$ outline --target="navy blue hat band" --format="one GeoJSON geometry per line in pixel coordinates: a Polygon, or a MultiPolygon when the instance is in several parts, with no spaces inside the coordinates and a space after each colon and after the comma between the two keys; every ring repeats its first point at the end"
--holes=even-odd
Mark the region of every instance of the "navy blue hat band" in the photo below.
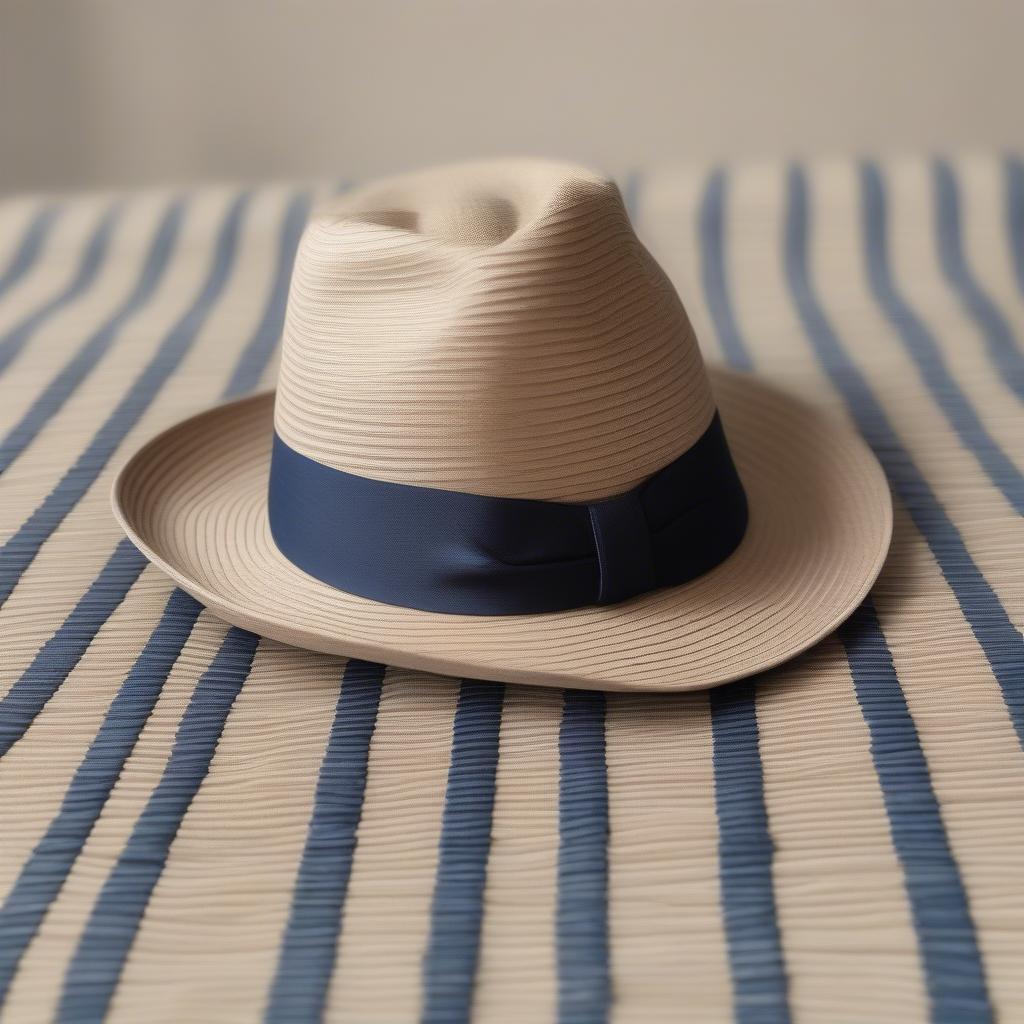
{"type": "Polygon", "coordinates": [[[334,588],[381,602],[433,612],[487,615],[542,613],[616,602],[662,587],[682,584],[709,571],[727,558],[741,542],[747,526],[747,502],[717,413],[706,431],[691,448],[628,492],[588,504],[486,496],[370,479],[328,467],[292,449],[275,433],[269,487],[269,521],[274,542],[283,555],[300,569],[334,588]]]}

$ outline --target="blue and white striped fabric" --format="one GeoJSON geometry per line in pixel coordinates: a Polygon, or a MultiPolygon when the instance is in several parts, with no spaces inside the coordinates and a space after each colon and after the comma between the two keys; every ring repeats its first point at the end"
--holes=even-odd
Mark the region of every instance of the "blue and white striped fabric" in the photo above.
{"type": "Polygon", "coordinates": [[[838,633],[787,667],[708,693],[648,696],[567,692],[457,680],[294,650],[222,623],[151,568],[119,534],[106,500],[114,469],[141,440],[203,406],[271,384],[292,256],[309,208],[333,189],[292,187],[7,200],[0,209],[0,1021],[20,1022],[544,1022],[984,1022],[1024,1018],[1024,458],[1024,162],[979,158],[648,168],[625,188],[639,232],[680,289],[708,358],[750,370],[846,414],[879,455],[897,500],[892,555],[870,598],[838,633]]]}

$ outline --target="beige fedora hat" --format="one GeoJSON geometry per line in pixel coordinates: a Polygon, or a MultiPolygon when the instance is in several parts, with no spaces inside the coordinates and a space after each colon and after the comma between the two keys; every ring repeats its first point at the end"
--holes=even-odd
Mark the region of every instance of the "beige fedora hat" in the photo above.
{"type": "Polygon", "coordinates": [[[849,616],[874,582],[888,550],[893,514],[885,477],[870,451],[848,425],[753,378],[705,366],[684,309],[668,280],[636,238],[615,184],[576,166],[536,161],[504,161],[460,165],[393,179],[351,194],[311,220],[298,250],[289,297],[277,390],[213,408],[150,440],[123,468],[114,484],[113,509],[131,540],[186,591],[234,624],[300,647],[455,675],[566,687],[674,691],[714,686],[766,669],[808,648],[849,616]]]}

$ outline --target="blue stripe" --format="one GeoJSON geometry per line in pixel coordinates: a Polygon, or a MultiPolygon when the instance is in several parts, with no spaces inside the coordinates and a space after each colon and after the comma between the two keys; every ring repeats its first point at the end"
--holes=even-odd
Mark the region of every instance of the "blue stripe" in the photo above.
{"type": "Polygon", "coordinates": [[[165,865],[171,843],[192,800],[206,776],[228,714],[250,670],[259,637],[233,626],[228,632],[214,660],[199,681],[179,725],[174,744],[161,779],[151,795],[111,873],[106,880],[83,931],[66,974],[56,1020],[63,1024],[103,1020],[149,899],[165,865]]]}
{"type": "Polygon", "coordinates": [[[756,685],[750,680],[710,691],[716,807],[719,829],[720,893],[733,982],[735,1019],[742,1024],[785,1024],[790,1020],[786,971],[778,926],[772,874],[774,850],[767,819],[755,702],[756,685]]]}
{"type": "Polygon", "coordinates": [[[993,1020],[979,948],[959,870],[951,853],[925,758],[873,605],[868,599],[838,632],[845,647],[859,703],[871,736],[871,751],[886,807],[894,845],[902,866],[931,1005],[931,1020],[937,1024],[988,1024],[993,1020]]]}
{"type": "Polygon", "coordinates": [[[1,375],[23,349],[37,329],[51,316],[77,299],[92,285],[106,257],[114,229],[121,213],[120,204],[115,204],[102,217],[87,244],[78,267],[70,282],[58,293],[20,321],[0,338],[0,373],[1,375]]]}
{"type": "Polygon", "coordinates": [[[50,419],[57,414],[80,383],[108,350],[129,318],[149,300],[166,270],[179,233],[184,203],[179,200],[170,205],[160,224],[136,285],[123,304],[81,347],[50,382],[0,444],[0,473],[4,472],[23,450],[27,448],[50,419]]]}
{"type": "Polygon", "coordinates": [[[1019,291],[1024,295],[1024,163],[1018,157],[1007,157],[1004,163],[1004,169],[1006,185],[1006,224],[1013,267],[1019,291]]]}
{"type": "Polygon", "coordinates": [[[101,473],[125,437],[139,421],[166,381],[176,370],[194,342],[207,316],[227,284],[237,248],[242,218],[249,196],[243,193],[233,202],[217,242],[212,265],[204,286],[193,305],[170,331],[147,366],[125,394],[83,452],[57,485],[0,550],[0,606],[5,602],[42,547],[101,473]]]}
{"type": "Polygon", "coordinates": [[[605,756],[605,695],[599,692],[566,690],[559,739],[560,754],[558,887],[556,937],[558,976],[558,1024],[601,1024],[608,1019],[610,995],[608,932],[608,846],[609,823],[607,770],[605,756]]]}
{"type": "Polygon", "coordinates": [[[1019,514],[1024,515],[1024,477],[985,429],[975,410],[949,370],[940,348],[923,322],[900,294],[896,287],[888,250],[888,206],[883,179],[876,164],[866,163],[861,166],[862,211],[865,237],[865,267],[872,291],[877,301],[899,334],[921,377],[965,446],[972,452],[985,472],[1019,514]]]}
{"type": "Polygon", "coordinates": [[[108,561],[61,625],[39,650],[31,663],[0,702],[0,758],[23,736],[37,715],[75,667],[102,626],[121,603],[147,563],[145,558],[126,539],[121,541],[108,561]]]}
{"type": "Polygon", "coordinates": [[[278,258],[274,279],[260,323],[241,354],[234,372],[223,393],[223,398],[233,398],[246,393],[258,386],[262,374],[280,338],[294,260],[296,250],[309,214],[310,200],[308,192],[301,191],[292,198],[286,210],[278,245],[278,258]]]}
{"type": "Polygon", "coordinates": [[[932,166],[935,194],[935,213],[940,262],[947,279],[967,311],[982,331],[990,358],[1005,383],[1014,390],[1019,398],[1024,399],[1024,360],[1012,330],[992,299],[982,288],[968,267],[962,236],[962,213],[957,183],[952,169],[946,161],[936,160],[932,166]]]}
{"type": "Polygon", "coordinates": [[[182,591],[175,590],[160,621],[118,691],[99,730],[74,775],[57,814],[23,868],[0,911],[0,1006],[4,1000],[18,963],[84,845],[122,769],[152,711],[164,683],[200,613],[200,604],[182,591]]]}
{"type": "MultiPolygon", "coordinates": [[[[120,603],[147,564],[145,558],[126,540],[122,540],[95,581],[73,611],[41,650],[31,665],[0,704],[0,756],[24,734],[34,718],[76,665],[102,626],[120,603]]],[[[258,379],[261,368],[270,355],[263,347],[248,344],[235,367],[244,367],[258,379]]],[[[264,328],[268,319],[283,319],[284,296],[276,285],[272,292],[277,298],[268,307],[257,333],[264,328]]],[[[177,590],[171,596],[163,618],[177,603],[192,600],[177,590]]],[[[187,636],[182,635],[179,643],[170,644],[169,655],[178,658],[187,636]]],[[[116,773],[108,773],[105,800],[116,781],[116,773]]],[[[290,265],[278,267],[278,275],[290,276],[290,265]]]]}
{"type": "Polygon", "coordinates": [[[18,248],[0,277],[0,298],[18,283],[35,264],[61,211],[61,207],[54,204],[46,204],[34,215],[18,248]]]}
{"type": "MultiPolygon", "coordinates": [[[[38,713],[71,672],[108,618],[119,605],[146,565],[146,559],[126,540],[122,540],[82,598],[50,639],[42,647],[29,667],[0,702],[0,757],[22,736],[38,713]]],[[[246,366],[246,372],[259,376],[260,362],[270,356],[261,349],[253,350],[249,345],[235,367],[246,366]]],[[[283,317],[283,299],[274,311],[278,318],[283,317]]],[[[290,267],[279,268],[279,273],[290,274],[290,267]]]]}
{"type": "Polygon", "coordinates": [[[432,908],[429,943],[424,962],[424,1006],[422,1019],[427,1024],[456,1024],[469,1021],[478,956],[487,862],[489,856],[504,687],[493,682],[463,681],[454,720],[453,739],[432,908]]]}
{"type": "MultiPolygon", "coordinates": [[[[941,955],[943,935],[936,931],[936,921],[941,919],[944,928],[955,923],[957,955],[977,949],[960,879],[952,859],[916,733],[872,607],[868,601],[841,631],[863,715],[871,733],[873,756],[886,804],[895,845],[901,858],[927,980],[934,1001],[943,984],[936,972],[942,970],[941,955]],[[929,866],[941,864],[943,870],[931,875],[929,866]],[[918,833],[923,822],[928,826],[918,833]]],[[[755,736],[756,724],[752,705],[744,711],[752,718],[746,729],[748,745],[755,736]]],[[[973,978],[980,977],[980,957],[976,966],[964,965],[962,971],[973,978]]],[[[833,336],[832,357],[839,351],[839,339],[833,336]]],[[[843,371],[857,373],[852,363],[845,362],[843,371]]],[[[762,845],[762,869],[770,860],[762,845]]],[[[880,257],[877,250],[871,245],[869,259],[880,257]]],[[[809,290],[807,273],[800,275],[809,290]]],[[[948,1008],[949,1002],[943,997],[941,1005],[948,1008]]],[[[720,691],[711,694],[714,703],[720,691]]],[[[865,381],[858,393],[866,391],[865,381]]],[[[738,912],[745,906],[740,900],[738,912]]]]}
{"type": "MultiPolygon", "coordinates": [[[[719,829],[720,891],[737,1019],[744,1023],[782,1024],[789,1020],[788,977],[779,928],[772,870],[774,851],[767,818],[756,709],[756,682],[746,682],[711,691],[710,702],[714,751],[715,795],[719,829]]],[[[735,368],[752,372],[754,360],[739,327],[728,285],[725,222],[726,176],[720,168],[711,174],[701,204],[699,223],[702,258],[702,277],[713,322],[727,361],[735,368]]]]}
{"type": "Polygon", "coordinates": [[[357,830],[363,806],[370,742],[374,732],[385,666],[353,659],[346,666],[327,748],[319,773],[311,818],[265,1019],[270,1024],[292,1024],[321,1021],[334,965],[342,915],[357,839],[357,830]]]}
{"type": "Polygon", "coordinates": [[[1024,745],[1024,680],[1020,671],[1024,640],[1010,620],[994,592],[970,556],[960,534],[901,441],[868,382],[844,349],[812,287],[808,259],[809,211],[805,176],[796,166],[789,174],[784,250],[786,272],[795,305],[817,357],[847,405],[859,429],[885,469],[890,483],[928,544],[969,625],[991,667],[1020,740],[1024,745]]]}
{"type": "Polygon", "coordinates": [[[698,231],[701,244],[701,270],[703,286],[711,317],[726,361],[735,369],[749,371],[753,370],[753,361],[741,333],[728,290],[725,248],[725,173],[719,168],[710,177],[700,205],[698,231]]]}

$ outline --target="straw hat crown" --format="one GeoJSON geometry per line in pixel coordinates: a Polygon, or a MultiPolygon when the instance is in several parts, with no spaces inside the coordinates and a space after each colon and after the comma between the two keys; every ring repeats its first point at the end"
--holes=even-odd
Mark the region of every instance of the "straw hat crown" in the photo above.
{"type": "Polygon", "coordinates": [[[713,399],[694,335],[675,290],[635,236],[616,185],[580,167],[540,161],[503,161],[463,165],[391,180],[353,194],[313,218],[298,249],[287,311],[274,426],[286,444],[325,465],[375,479],[496,496],[590,502],[627,490],[685,452],[705,431],[714,413],[713,399]]]}

